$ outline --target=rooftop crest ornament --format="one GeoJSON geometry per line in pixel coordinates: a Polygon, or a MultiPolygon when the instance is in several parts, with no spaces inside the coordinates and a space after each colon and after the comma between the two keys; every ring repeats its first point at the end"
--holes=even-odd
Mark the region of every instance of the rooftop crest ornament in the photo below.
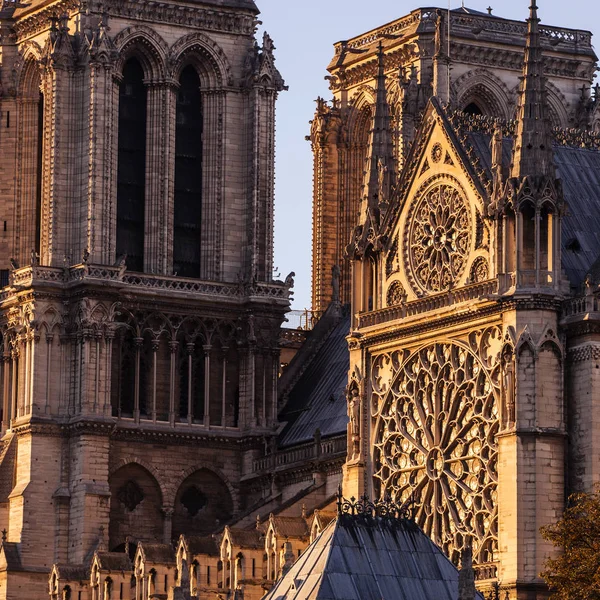
{"type": "Polygon", "coordinates": [[[357,500],[354,496],[349,499],[344,498],[342,494],[341,488],[339,488],[337,498],[337,512],[338,516],[353,516],[371,518],[382,518],[402,520],[413,520],[415,503],[415,498],[411,495],[404,503],[400,504],[395,502],[388,496],[382,499],[370,500],[369,496],[365,494],[357,500]]]}

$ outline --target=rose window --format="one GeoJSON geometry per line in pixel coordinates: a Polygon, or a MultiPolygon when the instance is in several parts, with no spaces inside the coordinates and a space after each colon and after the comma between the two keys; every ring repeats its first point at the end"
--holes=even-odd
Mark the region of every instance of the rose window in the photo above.
{"type": "Polygon", "coordinates": [[[471,543],[475,562],[481,564],[493,561],[497,550],[497,450],[499,375],[499,336],[497,330],[489,330],[477,340],[477,352],[452,342],[433,344],[411,355],[401,366],[396,362],[397,370],[390,366],[395,360],[378,358],[374,365],[374,409],[377,420],[374,436],[374,481],[376,497],[390,496],[395,502],[403,503],[413,498],[416,509],[416,521],[433,540],[456,562],[463,547],[471,543]]]}
{"type": "Polygon", "coordinates": [[[409,226],[407,247],[409,270],[418,288],[428,292],[440,292],[448,289],[464,272],[471,243],[471,223],[470,210],[463,197],[456,187],[445,183],[433,187],[423,195],[413,208],[409,226]]]}

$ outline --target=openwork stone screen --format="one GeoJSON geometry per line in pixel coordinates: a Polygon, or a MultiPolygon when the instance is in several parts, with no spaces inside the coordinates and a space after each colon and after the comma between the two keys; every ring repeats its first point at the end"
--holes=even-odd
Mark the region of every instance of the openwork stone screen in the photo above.
{"type": "Polygon", "coordinates": [[[406,234],[405,259],[409,276],[417,293],[433,293],[446,290],[457,281],[464,272],[471,247],[472,226],[470,210],[463,193],[456,186],[449,183],[440,183],[431,187],[416,199],[410,211],[406,234]]]}
{"type": "Polygon", "coordinates": [[[379,355],[375,360],[373,369],[374,453],[374,485],[376,497],[383,498],[389,496],[396,503],[403,504],[412,497],[416,504],[416,521],[435,542],[442,546],[446,554],[456,561],[462,549],[472,541],[474,559],[479,564],[492,562],[497,552],[497,460],[498,404],[500,380],[500,331],[492,327],[479,334],[471,334],[467,343],[451,341],[430,344],[412,353],[379,355]]]}

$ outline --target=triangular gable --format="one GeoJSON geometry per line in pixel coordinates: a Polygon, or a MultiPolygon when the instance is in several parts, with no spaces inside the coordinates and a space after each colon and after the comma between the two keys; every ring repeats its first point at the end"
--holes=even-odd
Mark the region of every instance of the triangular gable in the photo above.
{"type": "Polygon", "coordinates": [[[453,126],[448,115],[436,97],[432,97],[427,105],[423,118],[412,145],[406,163],[398,177],[398,184],[388,210],[381,225],[381,233],[389,236],[397,226],[398,220],[418,180],[436,172],[462,173],[484,203],[488,202],[490,190],[488,177],[484,169],[478,166],[473,150],[468,146],[467,142],[459,137],[458,129],[453,126]]]}

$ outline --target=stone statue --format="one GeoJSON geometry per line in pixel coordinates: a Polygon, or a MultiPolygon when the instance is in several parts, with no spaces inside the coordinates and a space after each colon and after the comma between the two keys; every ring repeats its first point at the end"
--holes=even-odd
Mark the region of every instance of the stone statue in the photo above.
{"type": "Polygon", "coordinates": [[[348,398],[348,415],[350,420],[349,427],[349,448],[351,448],[351,459],[355,459],[359,457],[360,451],[360,400],[359,391],[356,386],[352,386],[348,398]]]}
{"type": "Polygon", "coordinates": [[[340,268],[338,264],[334,264],[332,268],[332,302],[340,302],[340,268]]]}
{"type": "Polygon", "coordinates": [[[386,198],[385,187],[385,179],[388,169],[380,157],[378,160],[378,197],[379,203],[385,202],[386,198]]]}
{"type": "Polygon", "coordinates": [[[285,279],[284,284],[287,289],[290,289],[294,287],[294,278],[296,274],[293,271],[289,273],[285,279]]]}
{"type": "Polygon", "coordinates": [[[505,364],[503,375],[503,386],[504,404],[506,412],[506,417],[507,425],[514,424],[515,420],[515,392],[514,367],[512,361],[505,364]]]}

